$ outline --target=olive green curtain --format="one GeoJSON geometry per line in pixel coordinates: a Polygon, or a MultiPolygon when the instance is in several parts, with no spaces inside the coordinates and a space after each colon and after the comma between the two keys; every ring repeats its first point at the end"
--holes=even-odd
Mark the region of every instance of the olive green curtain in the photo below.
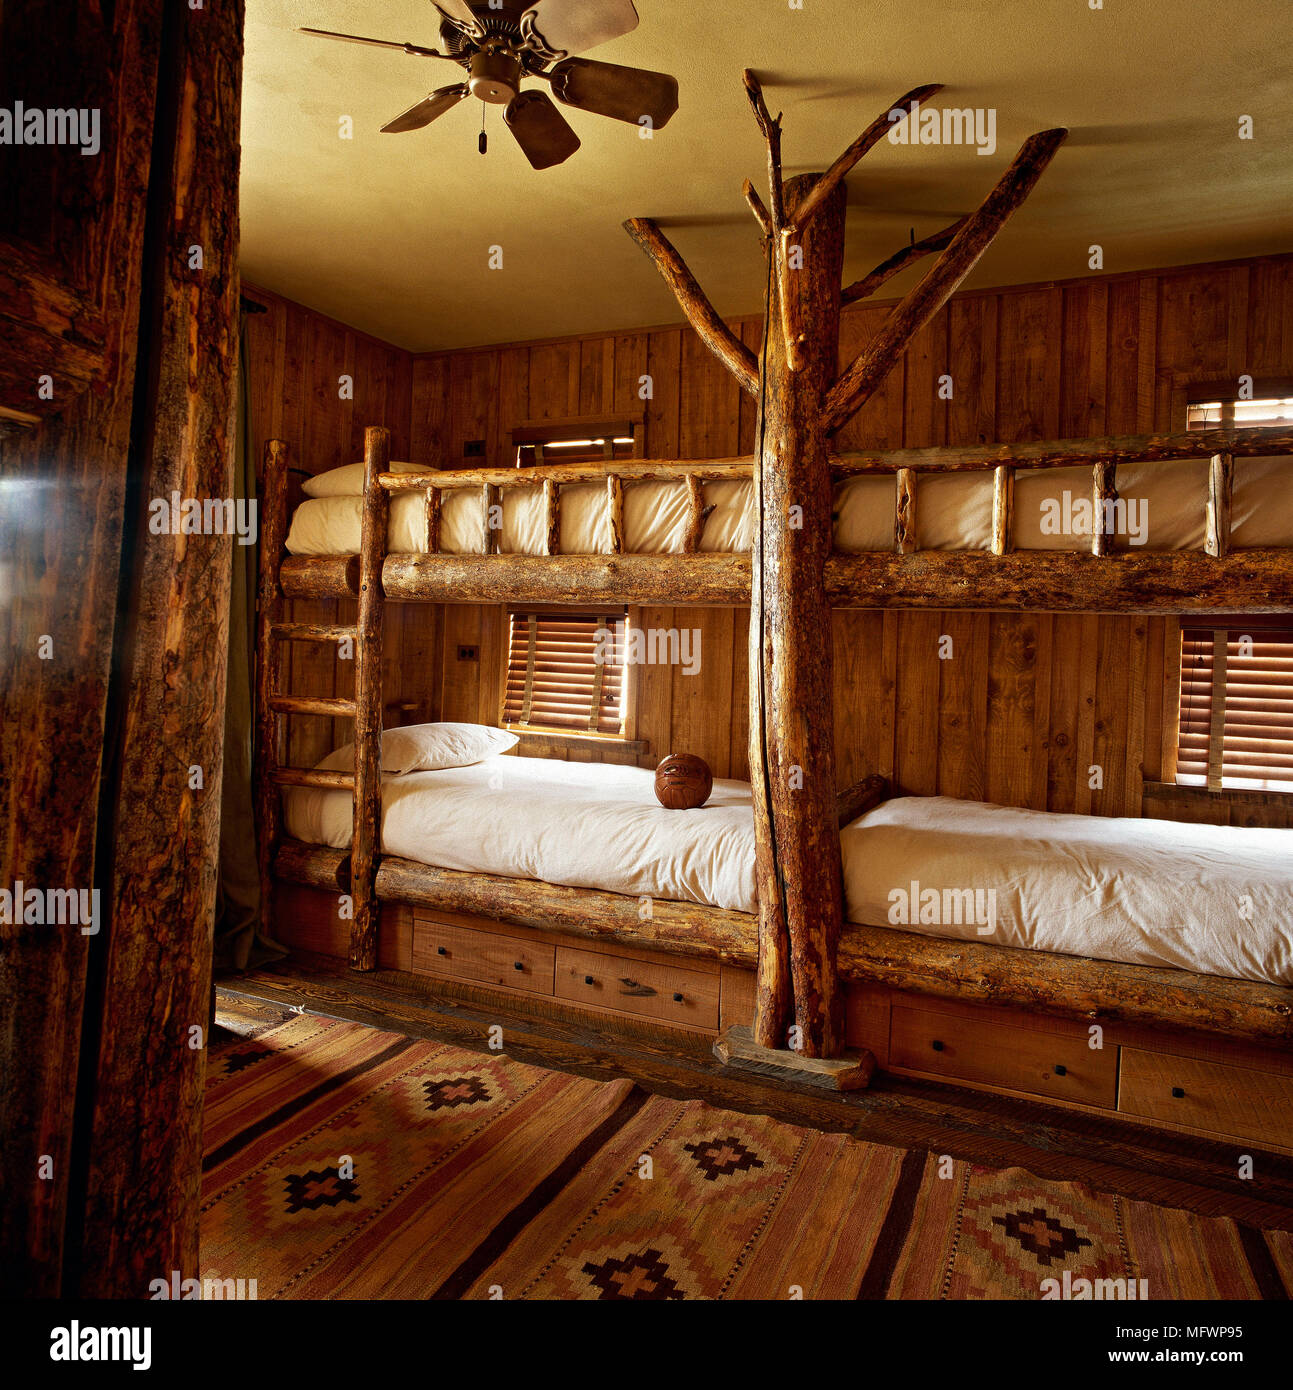
{"type": "MultiPolygon", "coordinates": [[[[253,707],[252,682],[255,665],[255,613],[258,547],[236,543],[232,546],[232,576],[223,771],[219,877],[214,946],[215,970],[243,970],[286,955],[285,949],[269,936],[260,921],[260,890],[256,848],[252,774],[253,707]]],[[[233,494],[235,499],[256,497],[256,478],[250,428],[248,359],[245,320],[240,337],[236,427],[234,441],[233,494]]]]}

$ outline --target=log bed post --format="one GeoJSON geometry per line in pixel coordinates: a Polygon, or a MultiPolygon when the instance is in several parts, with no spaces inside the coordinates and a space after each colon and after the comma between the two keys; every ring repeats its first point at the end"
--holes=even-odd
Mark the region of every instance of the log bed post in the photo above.
{"type": "Polygon", "coordinates": [[[388,540],[389,495],[378,479],[389,468],[390,434],[384,427],[369,427],[365,433],[365,477],[362,519],[354,695],[354,786],[350,876],[352,905],[350,964],[356,971],[376,968],[379,909],[375,884],[380,848],[381,795],[381,744],[383,728],[382,653],[383,617],[382,567],[388,540]]]}
{"type": "MultiPolygon", "coordinates": [[[[747,69],[743,81],[766,147],[770,196],[766,206],[747,182],[742,192],[759,224],[768,261],[763,343],[758,360],[721,320],[677,251],[650,219],[633,219],[624,226],[653,261],[703,342],[758,401],[754,470],[756,533],[751,560],[750,684],[750,771],[755,812],[756,870],[761,917],[753,1035],[722,1039],[719,1055],[766,1068],[784,1066],[768,1050],[788,1047],[811,1061],[839,1058],[844,1046],[843,1009],[836,963],[843,911],[833,740],[831,617],[825,574],[832,547],[831,437],[875,392],[911,341],[945,303],[1041,176],[1068,132],[1058,128],[1032,136],[977,212],[884,263],[848,293],[861,299],[908,262],[938,250],[943,252],[926,277],[898,304],[855,362],[837,376],[847,174],[913,104],[939,92],[937,84],[916,89],[876,117],[825,173],[782,179],[780,117],[772,118],[756,75],[747,69]]],[[[896,539],[900,557],[915,547],[914,472],[898,477],[900,502],[896,539]]],[[[841,1062],[834,1085],[866,1084],[861,1059],[848,1080],[841,1062]]]]}
{"type": "Polygon", "coordinates": [[[287,509],[288,451],[284,440],[267,440],[264,451],[258,570],[255,712],[256,722],[253,777],[261,925],[268,931],[272,924],[274,861],[281,835],[281,802],[273,771],[283,760],[281,719],[272,702],[281,685],[281,645],[274,637],[274,627],[282,621],[283,598],[279,578],[286,532],[287,509]]]}

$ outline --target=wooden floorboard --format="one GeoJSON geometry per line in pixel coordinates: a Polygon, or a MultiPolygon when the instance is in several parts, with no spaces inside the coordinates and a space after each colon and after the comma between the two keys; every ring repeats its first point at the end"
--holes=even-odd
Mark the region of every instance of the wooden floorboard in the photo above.
{"type": "Polygon", "coordinates": [[[1226,1144],[929,1081],[880,1074],[867,1091],[839,1094],[783,1083],[771,1084],[726,1071],[711,1054],[711,1039],[679,1032],[670,1036],[617,1023],[613,1029],[588,1016],[554,1011],[549,1001],[522,1001],[490,991],[450,987],[385,971],[357,974],[335,959],[298,953],[291,960],[217,982],[223,999],[289,1008],[485,1052],[490,1027],[502,1025],[505,1053],[518,1061],[604,1080],[629,1076],[655,1093],[782,1120],[881,1144],[928,1150],[990,1167],[1021,1167],[1047,1179],[1082,1182],[1096,1189],[1270,1228],[1293,1230],[1293,1160],[1240,1142],[1226,1144]],[[1254,1178],[1238,1178],[1239,1154],[1253,1154],[1254,1178]]]}

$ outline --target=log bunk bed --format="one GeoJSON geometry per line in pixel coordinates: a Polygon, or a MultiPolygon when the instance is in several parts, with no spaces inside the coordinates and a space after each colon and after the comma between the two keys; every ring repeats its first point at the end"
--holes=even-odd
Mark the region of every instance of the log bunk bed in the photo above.
{"type": "MultiPolygon", "coordinates": [[[[271,440],[265,454],[258,619],[257,802],[260,868],[266,921],[282,884],[348,897],[348,962],[358,972],[393,967],[444,983],[529,990],[597,1011],[592,961],[630,974],[613,1010],[715,1036],[723,1059],[794,1080],[843,1088],[865,1085],[875,1066],[1293,1150],[1293,987],[845,922],[840,829],[886,800],[885,780],[875,775],[837,794],[832,735],[830,610],[834,607],[1022,609],[1116,613],[1293,612],[1293,549],[1230,549],[1234,459],[1293,454],[1293,431],[1276,428],[834,455],[829,440],[877,388],[916,332],[938,311],[1042,175],[1065,138],[1062,129],[1033,136],[977,212],[898,254],[843,291],[844,176],[890,127],[886,110],[826,173],[782,180],[779,118],[771,118],[755,77],[745,84],[768,151],[770,203],[744,185],[769,264],[764,346],[758,357],[725,326],[656,224],[637,219],[625,225],[673,289],[693,328],[759,405],[754,458],[391,472],[387,430],[367,429],[359,554],[286,555],[288,445],[271,440]],[[750,609],[750,759],[758,912],[639,897],[528,879],[450,870],[381,852],[382,625],[385,602],[748,605],[750,609]],[[1122,465],[1208,459],[1205,549],[1130,553],[1095,526],[1086,552],[1015,550],[1013,541],[1016,474],[1084,467],[1095,508],[1116,497],[1122,465]],[[967,471],[992,478],[991,548],[971,552],[919,550],[915,523],[924,479],[967,471]],[[865,474],[893,477],[894,540],[891,552],[842,553],[831,544],[836,486],[865,474]],[[632,554],[624,536],[624,489],[645,481],[685,486],[689,518],[681,554],[632,554]],[[941,255],[852,365],[837,374],[840,305],[868,296],[916,257],[941,255]],[[353,643],[354,698],[296,696],[281,689],[281,642],[353,643]],[[350,848],[328,848],[284,836],[281,792],[304,787],[353,795],[350,848]],[[354,719],[352,771],[285,767],[283,721],[290,714],[354,719]],[[702,552],[707,483],[750,484],[755,531],[749,554],[702,552]],[[562,487],[604,488],[610,543],[607,554],[562,553],[562,487]],[[503,554],[489,514],[513,488],[543,499],[543,554],[503,554]],[[484,554],[445,553],[440,539],[447,497],[473,492],[484,519],[484,554]],[[392,497],[421,495],[425,538],[418,554],[387,552],[392,497]],[[284,599],[357,598],[355,625],[327,626],[284,621],[284,599]],[[412,947],[378,940],[382,904],[402,905],[412,947]]],[[[894,104],[899,110],[939,90],[923,86],[894,104]]]]}

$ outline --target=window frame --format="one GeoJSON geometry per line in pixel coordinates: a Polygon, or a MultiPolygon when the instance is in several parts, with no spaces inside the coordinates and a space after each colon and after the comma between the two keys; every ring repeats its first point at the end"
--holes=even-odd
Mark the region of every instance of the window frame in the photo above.
{"type": "MultiPolygon", "coordinates": [[[[1184,615],[1179,619],[1179,640],[1180,646],[1175,751],[1171,785],[1188,791],[1210,793],[1256,794],[1264,797],[1293,798],[1293,768],[1287,777],[1274,779],[1287,784],[1279,786],[1254,786],[1249,779],[1226,781],[1223,758],[1225,715],[1224,694],[1220,721],[1212,697],[1216,691],[1215,675],[1209,698],[1208,758],[1204,780],[1182,780],[1181,749],[1186,713],[1186,653],[1187,632],[1227,632],[1229,641],[1235,633],[1279,632],[1293,636],[1293,615],[1277,614],[1222,614],[1184,615]]],[[[1293,699],[1293,676],[1290,676],[1289,693],[1293,699]]],[[[1293,723],[1288,731],[1293,745],[1293,723]]],[[[1197,772],[1183,774],[1197,779],[1197,772]]]]}
{"type": "Polygon", "coordinates": [[[643,753],[649,751],[648,743],[636,737],[637,713],[637,670],[625,660],[621,699],[620,733],[596,732],[561,726],[511,723],[506,722],[509,678],[511,674],[511,628],[513,615],[519,613],[558,616],[623,618],[627,632],[640,622],[640,606],[618,604],[604,605],[600,614],[585,606],[545,603],[523,604],[500,604],[503,621],[504,637],[501,646],[497,726],[532,744],[549,744],[564,748],[596,751],[610,749],[643,753]]]}

